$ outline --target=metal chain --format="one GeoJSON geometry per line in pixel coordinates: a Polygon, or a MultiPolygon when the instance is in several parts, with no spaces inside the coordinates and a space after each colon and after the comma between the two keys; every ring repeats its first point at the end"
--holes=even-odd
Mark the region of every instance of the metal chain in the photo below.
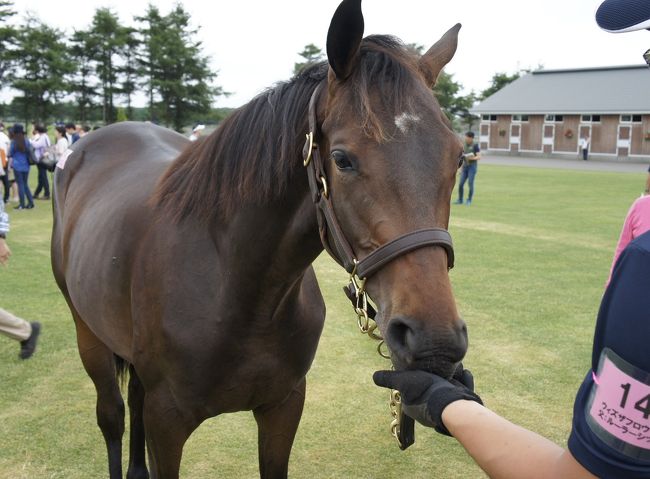
{"type": "MultiPolygon", "coordinates": [[[[369,299],[365,287],[365,283],[366,279],[361,279],[356,276],[356,267],[350,275],[350,290],[354,292],[355,298],[355,312],[357,315],[357,322],[359,329],[362,334],[367,334],[371,339],[379,341],[377,351],[380,356],[386,359],[390,359],[390,352],[383,338],[377,328],[377,323],[368,315],[368,305],[369,299]]],[[[389,405],[392,418],[390,429],[391,434],[396,440],[400,448],[404,449],[400,439],[401,417],[401,396],[398,390],[391,389],[389,405]]]]}

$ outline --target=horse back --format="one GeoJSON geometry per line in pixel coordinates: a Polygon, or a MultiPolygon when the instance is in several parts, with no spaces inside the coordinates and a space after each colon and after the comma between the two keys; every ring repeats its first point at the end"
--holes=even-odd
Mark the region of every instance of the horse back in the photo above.
{"type": "Polygon", "coordinates": [[[150,124],[125,122],[103,128],[88,135],[70,147],[71,151],[62,168],[58,167],[54,176],[53,206],[52,263],[55,279],[70,305],[91,329],[119,354],[130,355],[123,345],[129,344],[132,331],[130,320],[130,269],[134,255],[143,247],[142,242],[154,219],[153,208],[149,200],[162,173],[189,143],[182,135],[150,124]]]}

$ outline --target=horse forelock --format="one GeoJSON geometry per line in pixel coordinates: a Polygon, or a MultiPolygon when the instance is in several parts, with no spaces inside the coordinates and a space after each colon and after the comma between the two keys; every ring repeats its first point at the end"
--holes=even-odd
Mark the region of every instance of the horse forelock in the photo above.
{"type": "MultiPolygon", "coordinates": [[[[159,181],[153,202],[177,222],[186,217],[193,217],[203,222],[221,219],[226,220],[244,204],[263,204],[284,194],[295,172],[300,171],[304,133],[308,130],[307,110],[310,98],[317,85],[327,78],[328,64],[324,62],[305,69],[289,81],[280,83],[262,93],[234,112],[209,137],[190,144],[172,164],[159,181]]],[[[421,77],[417,71],[417,56],[393,36],[367,36],[361,44],[359,64],[345,85],[351,85],[355,112],[366,135],[378,142],[389,141],[399,126],[396,122],[399,116],[412,122],[417,116],[412,92],[421,77]]]]}
{"type": "Polygon", "coordinates": [[[361,45],[359,66],[349,80],[355,85],[356,111],[360,118],[363,131],[370,138],[381,143],[392,139],[396,127],[401,130],[403,125],[398,118],[413,120],[418,117],[416,96],[412,95],[422,77],[417,68],[418,56],[395,37],[384,35],[373,35],[365,38],[361,45]]]}

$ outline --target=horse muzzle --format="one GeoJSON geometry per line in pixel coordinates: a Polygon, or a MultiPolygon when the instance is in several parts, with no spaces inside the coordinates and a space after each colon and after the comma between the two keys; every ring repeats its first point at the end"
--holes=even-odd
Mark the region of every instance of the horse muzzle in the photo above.
{"type": "Polygon", "coordinates": [[[427,371],[449,379],[467,351],[468,343],[467,329],[464,321],[459,319],[450,326],[433,328],[427,326],[417,319],[407,316],[396,316],[389,320],[384,333],[384,339],[390,351],[390,357],[396,370],[415,369],[427,371]]]}

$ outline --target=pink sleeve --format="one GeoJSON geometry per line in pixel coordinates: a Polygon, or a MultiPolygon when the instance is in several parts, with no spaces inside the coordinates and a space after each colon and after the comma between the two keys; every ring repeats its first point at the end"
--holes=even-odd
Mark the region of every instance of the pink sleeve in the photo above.
{"type": "Polygon", "coordinates": [[[634,218],[636,211],[636,201],[631,207],[626,217],[619,239],[615,252],[608,279],[606,284],[609,284],[614,267],[621,253],[633,239],[633,228],[634,218]]]}

